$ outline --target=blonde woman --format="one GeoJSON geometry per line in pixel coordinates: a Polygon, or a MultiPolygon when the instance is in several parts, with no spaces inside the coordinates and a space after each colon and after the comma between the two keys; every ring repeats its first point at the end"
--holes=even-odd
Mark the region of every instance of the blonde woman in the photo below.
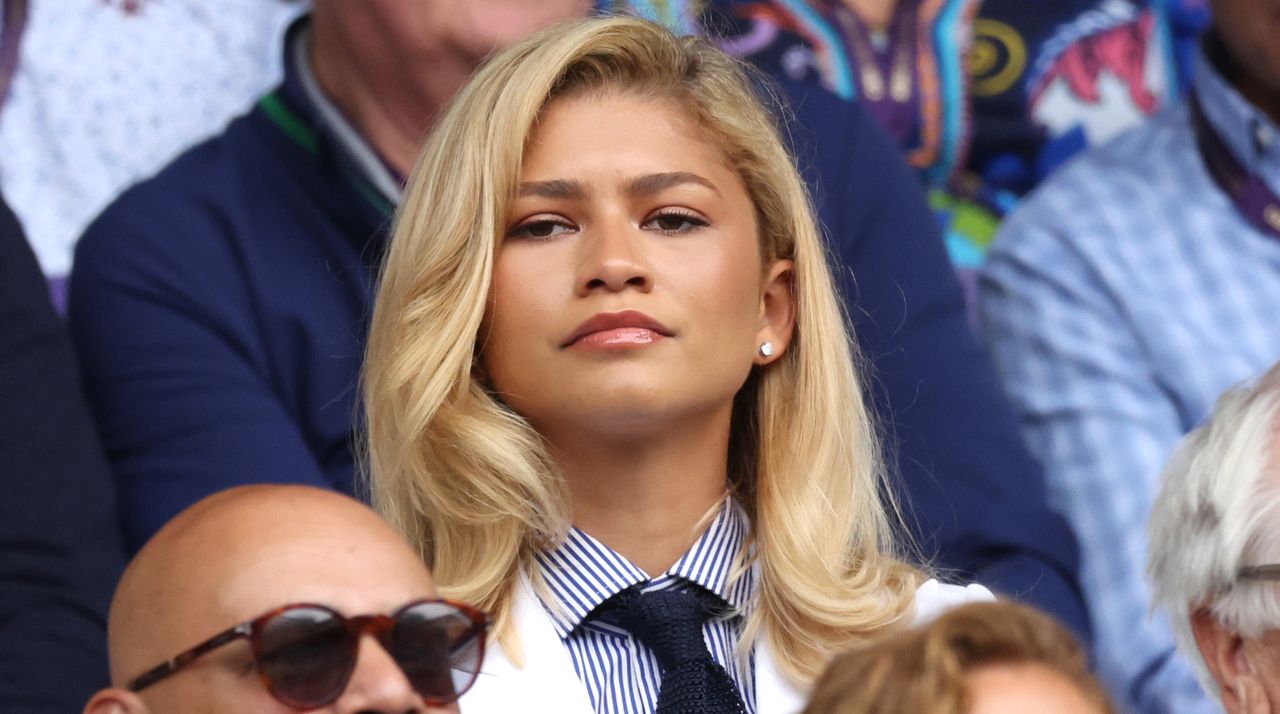
{"type": "Polygon", "coordinates": [[[653,24],[621,18],[588,21],[554,29],[501,53],[481,70],[443,115],[410,178],[377,298],[365,374],[372,498],[377,508],[419,548],[445,593],[480,604],[495,616],[495,652],[461,706],[474,712],[794,712],[834,652],[955,601],[991,597],[984,588],[943,586],[896,558],[875,432],[863,403],[851,346],[805,190],[776,128],[738,62],[694,39],[679,39],[653,24]]]}

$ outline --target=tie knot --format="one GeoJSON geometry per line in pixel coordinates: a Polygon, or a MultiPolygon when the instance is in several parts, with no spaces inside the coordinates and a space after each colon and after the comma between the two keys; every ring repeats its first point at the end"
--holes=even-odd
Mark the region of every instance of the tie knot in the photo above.
{"type": "Polygon", "coordinates": [[[636,586],[617,594],[600,606],[590,618],[618,626],[628,631],[654,653],[664,671],[691,660],[711,659],[702,632],[704,623],[725,606],[717,596],[699,588],[689,590],[671,589],[643,592],[636,586]]]}
{"type": "Polygon", "coordinates": [[[745,714],[745,706],[737,687],[724,667],[713,659],[703,636],[703,625],[713,616],[727,607],[724,601],[707,590],[691,584],[687,589],[669,589],[644,592],[637,586],[625,590],[606,601],[588,617],[626,629],[653,653],[663,672],[655,714],[745,714]]]}

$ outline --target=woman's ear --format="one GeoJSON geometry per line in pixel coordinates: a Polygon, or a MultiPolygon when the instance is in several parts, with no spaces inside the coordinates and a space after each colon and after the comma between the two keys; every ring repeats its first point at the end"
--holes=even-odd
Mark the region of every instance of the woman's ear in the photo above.
{"type": "Polygon", "coordinates": [[[137,694],[120,688],[114,688],[102,689],[94,695],[85,706],[82,714],[148,714],[149,710],[137,694]]]}
{"type": "Polygon", "coordinates": [[[778,260],[769,267],[764,276],[760,310],[760,321],[757,336],[757,351],[754,362],[758,365],[768,364],[780,358],[791,342],[795,324],[794,265],[792,260],[778,260]]]}

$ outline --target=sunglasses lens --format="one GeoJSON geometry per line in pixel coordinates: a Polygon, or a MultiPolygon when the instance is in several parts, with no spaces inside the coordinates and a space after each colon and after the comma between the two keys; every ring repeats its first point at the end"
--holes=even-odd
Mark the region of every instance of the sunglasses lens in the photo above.
{"type": "Polygon", "coordinates": [[[353,643],[342,621],[333,613],[321,608],[300,607],[287,610],[267,622],[259,633],[258,662],[270,692],[279,701],[297,708],[313,708],[330,703],[342,693],[352,672],[355,661],[353,643]]]}
{"type": "Polygon", "coordinates": [[[429,704],[442,704],[454,701],[468,689],[477,677],[482,656],[484,629],[476,624],[468,614],[445,602],[429,602],[410,606],[399,615],[392,639],[393,655],[415,689],[429,704]]]}

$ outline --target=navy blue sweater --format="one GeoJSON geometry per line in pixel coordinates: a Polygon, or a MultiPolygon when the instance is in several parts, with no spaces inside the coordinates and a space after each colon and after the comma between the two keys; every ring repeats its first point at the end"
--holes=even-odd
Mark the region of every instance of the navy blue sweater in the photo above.
{"type": "MultiPolygon", "coordinates": [[[[78,246],[70,288],[70,317],[89,392],[118,480],[128,544],[135,549],[173,514],[206,494],[243,482],[295,482],[353,491],[353,426],[358,420],[357,383],[377,264],[387,237],[391,210],[347,164],[289,69],[285,83],[217,137],[187,152],[155,177],[128,190],[92,224],[78,246]]],[[[938,564],[1040,605],[1084,634],[1088,626],[1078,587],[1076,544],[1064,521],[1048,510],[1040,469],[1027,454],[988,362],[966,325],[961,295],[918,185],[890,140],[857,108],[813,87],[785,84],[796,115],[790,133],[842,271],[858,341],[873,365],[873,399],[896,441],[891,446],[916,533],[938,564]]]]}

